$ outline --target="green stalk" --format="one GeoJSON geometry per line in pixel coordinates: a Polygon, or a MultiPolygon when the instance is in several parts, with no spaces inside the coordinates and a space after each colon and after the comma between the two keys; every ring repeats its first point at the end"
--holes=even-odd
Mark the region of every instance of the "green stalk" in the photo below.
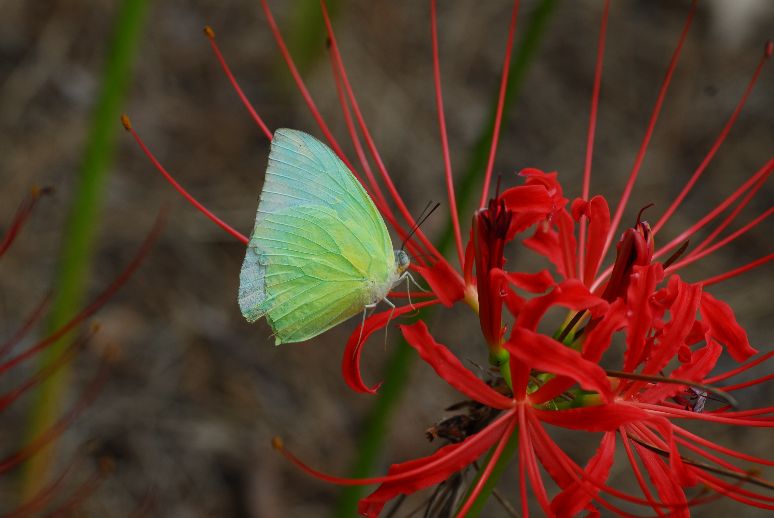
{"type": "MultiPolygon", "coordinates": [[[[296,0],[292,10],[291,22],[288,33],[287,44],[298,70],[302,75],[310,70],[320,57],[325,55],[327,32],[321,10],[319,0],[296,0]]],[[[326,5],[332,21],[343,8],[344,0],[327,0],[326,5]]],[[[287,66],[283,59],[278,64],[283,70],[283,74],[276,74],[276,77],[289,77],[286,72],[287,66]]]]}
{"type": "MultiPolygon", "coordinates": [[[[95,107],[77,185],[65,228],[55,284],[56,292],[48,324],[50,331],[57,329],[74,316],[82,305],[91,265],[94,238],[97,228],[104,188],[113,154],[116,133],[119,128],[120,107],[129,83],[133,60],[147,5],[146,0],[124,0],[119,10],[103,73],[101,93],[95,107]]],[[[59,415],[61,402],[67,390],[70,373],[66,365],[38,387],[35,403],[30,413],[26,436],[28,442],[49,428],[59,415]]],[[[41,451],[26,464],[22,476],[21,498],[25,500],[35,494],[46,482],[56,453],[52,445],[41,451]]],[[[68,337],[64,337],[40,356],[40,365],[48,365],[57,358],[68,341],[68,337]]]]}
{"type": "MultiPolygon", "coordinates": [[[[385,433],[392,414],[403,393],[405,380],[417,357],[407,343],[401,340],[384,374],[384,382],[377,400],[366,420],[367,425],[359,441],[357,458],[352,469],[352,477],[366,477],[374,473],[380,453],[383,449],[385,433]]],[[[558,0],[543,0],[537,7],[527,24],[526,30],[509,69],[510,79],[507,87],[503,112],[507,113],[522,85],[528,68],[532,61],[558,0]]],[[[489,119],[479,135],[464,174],[458,183],[457,200],[460,214],[468,213],[478,197],[480,177],[485,167],[493,130],[497,101],[495,93],[489,119]]],[[[357,504],[366,490],[361,486],[349,486],[342,489],[333,516],[345,518],[357,515],[357,504]]],[[[489,480],[474,505],[474,509],[480,509],[488,498],[500,477],[503,468],[512,454],[510,441],[489,480]]],[[[445,254],[450,250],[453,243],[453,227],[450,221],[441,234],[438,249],[445,254]]],[[[429,318],[434,308],[429,308],[421,313],[422,318],[429,318]]]]}

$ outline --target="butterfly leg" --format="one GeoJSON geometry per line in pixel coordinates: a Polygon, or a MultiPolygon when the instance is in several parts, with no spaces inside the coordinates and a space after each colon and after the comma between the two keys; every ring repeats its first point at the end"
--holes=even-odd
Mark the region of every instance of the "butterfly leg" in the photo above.
{"type": "Polygon", "coordinates": [[[386,303],[391,307],[390,315],[388,317],[387,323],[386,323],[385,328],[385,332],[384,345],[386,351],[387,345],[387,340],[389,323],[391,322],[393,315],[395,311],[396,307],[390,300],[385,297],[383,300],[386,303]]]}
{"type": "Polygon", "coordinates": [[[357,344],[359,348],[360,344],[361,346],[361,341],[363,336],[364,326],[367,313],[369,309],[373,310],[377,304],[375,303],[373,304],[368,304],[364,306],[361,323],[359,336],[357,344]]]}

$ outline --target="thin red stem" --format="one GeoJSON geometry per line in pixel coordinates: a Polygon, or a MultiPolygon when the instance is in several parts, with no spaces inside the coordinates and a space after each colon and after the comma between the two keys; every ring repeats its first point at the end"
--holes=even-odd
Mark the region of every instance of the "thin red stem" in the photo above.
{"type": "MultiPolygon", "coordinates": [[[[587,136],[581,199],[588,201],[589,197],[593,153],[602,76],[610,0],[605,0],[600,28],[595,69],[588,129],[587,136]]],[[[587,217],[581,217],[579,224],[578,259],[578,272],[584,272],[585,263],[586,234],[588,222],[587,217]]]]}
{"type": "Polygon", "coordinates": [[[667,268],[667,271],[672,272],[676,271],[711,254],[734,240],[750,230],[759,224],[774,213],[774,207],[771,207],[752,221],[743,227],[728,236],[714,245],[698,253],[694,253],[690,255],[683,260],[676,263],[667,268]]]}
{"type": "Polygon", "coordinates": [[[661,257],[694,235],[698,230],[702,228],[728,208],[732,203],[748,190],[755,187],[756,183],[764,181],[774,170],[774,159],[770,159],[767,163],[732,194],[696,223],[673,239],[654,254],[653,258],[656,259],[661,257]]]}
{"type": "MultiPolygon", "coordinates": [[[[409,234],[400,224],[388,203],[374,175],[357,132],[347,100],[335,53],[329,52],[332,71],[342,112],[349,135],[368,182],[364,182],[353,169],[359,181],[369,193],[384,217],[396,231],[403,240],[409,234]]],[[[413,258],[417,258],[424,252],[412,242],[407,242],[407,246],[413,258]]],[[[421,264],[425,264],[421,259],[417,259],[421,264]]]]}
{"type": "Polygon", "coordinates": [[[492,174],[499,137],[510,68],[510,63],[515,32],[520,2],[518,0],[514,0],[504,58],[502,70],[496,111],[492,138],[481,196],[479,203],[479,208],[485,208],[488,200],[492,174]]]}
{"type": "Polygon", "coordinates": [[[99,393],[101,388],[107,380],[109,370],[107,360],[103,360],[98,372],[84,392],[72,407],[50,427],[39,434],[20,450],[0,460],[0,473],[5,473],[33,455],[60,436],[75,420],[80,414],[96,397],[99,393]]]}
{"type": "Polygon", "coordinates": [[[27,518],[31,516],[36,516],[36,513],[45,507],[54,497],[58,496],[60,488],[65,480],[69,480],[69,476],[77,463],[77,457],[74,461],[70,461],[68,465],[59,473],[53,481],[39,491],[32,497],[24,502],[21,506],[10,512],[3,515],[3,518],[27,518]]]}
{"type": "MultiPolygon", "coordinates": [[[[682,244],[694,234],[729,207],[734,201],[751,188],[755,186],[757,182],[763,182],[774,170],[774,159],[771,159],[733,193],[706,215],[688,229],[683,232],[657,251],[652,258],[658,259],[676,247],[682,244]]],[[[592,285],[591,290],[594,291],[602,284],[612,271],[612,264],[600,274],[592,285]]],[[[750,269],[763,263],[770,259],[771,255],[767,257],[757,260],[742,268],[734,271],[735,276],[745,271],[743,268],[750,269]]],[[[707,280],[713,283],[719,282],[733,275],[725,274],[707,280]]]]}
{"type": "Polygon", "coordinates": [[[605,244],[603,248],[602,257],[604,257],[617,233],[618,228],[643,162],[658,119],[675,69],[683,46],[686,39],[697,8],[697,1],[693,0],[677,45],[672,56],[666,73],[658,94],[645,135],[638,152],[627,182],[614,214],[605,244]]]}
{"type": "Polygon", "coordinates": [[[215,34],[211,27],[207,26],[203,30],[210,43],[211,47],[229,80],[244,106],[248,111],[254,121],[262,131],[268,140],[272,140],[272,133],[247,98],[230,69],[216,42],[215,34]]]}
{"type": "Polygon", "coordinates": [[[702,281],[701,282],[704,287],[719,283],[742,274],[748,271],[774,260],[774,252],[767,255],[728,272],[718,275],[702,281]]]}
{"type": "Polygon", "coordinates": [[[770,56],[770,52],[765,51],[758,64],[743,94],[734,111],[728,120],[707,154],[677,197],[653,227],[653,233],[656,234],[668,221],[698,180],[714,157],[719,148],[726,138],[735,123],[755,85],[765,63],[770,56]]]}
{"type": "MultiPolygon", "coordinates": [[[[395,483],[414,478],[431,471],[436,465],[442,465],[447,462],[453,462],[449,459],[461,456],[464,452],[464,448],[458,448],[447,456],[440,457],[421,466],[397,474],[378,477],[356,478],[351,478],[332,476],[314,469],[304,463],[297,457],[286,449],[279,438],[274,438],[273,443],[274,448],[300,469],[306,473],[318,479],[338,485],[349,486],[358,486],[384,483],[388,482],[395,483]]],[[[490,440],[492,435],[497,435],[508,425],[508,421],[513,419],[513,411],[505,413],[489,425],[485,429],[466,439],[465,444],[468,448],[477,443],[490,440]]]]}
{"type": "Polygon", "coordinates": [[[192,205],[202,213],[209,219],[224,230],[229,234],[246,245],[249,243],[249,239],[244,235],[236,230],[214,214],[184,189],[162,165],[145,144],[133,127],[127,116],[123,114],[122,122],[125,128],[134,138],[144,153],[149,159],[155,167],[173,187],[180,194],[192,205]]]}
{"type": "Polygon", "coordinates": [[[450,215],[453,227],[458,258],[460,267],[463,265],[464,256],[460,225],[453,180],[452,169],[442,94],[437,22],[436,0],[431,0],[431,30],[433,54],[433,62],[434,82],[440,137],[445,171],[445,175],[450,215]]]}
{"type": "Polygon", "coordinates": [[[491,475],[516,427],[517,421],[514,417],[506,429],[492,454],[484,470],[480,473],[476,484],[470,492],[464,504],[457,514],[457,518],[464,518],[470,508],[474,503],[491,475]]]}
{"type": "Polygon", "coordinates": [[[0,359],[10,352],[16,344],[28,334],[32,327],[40,318],[44,310],[47,306],[51,299],[51,293],[48,293],[35,308],[22,325],[7,341],[0,346],[0,359]]]}
{"type": "Polygon", "coordinates": [[[352,166],[324,120],[312,98],[289,52],[266,0],[261,0],[262,7],[275,40],[286,64],[311,114],[317,123],[324,136],[334,151],[345,164],[352,170],[352,166]]]}
{"type": "Polygon", "coordinates": [[[733,391],[738,390],[752,386],[758,385],[770,380],[774,379],[774,373],[771,373],[755,379],[740,383],[723,387],[723,391],[733,391]]]}
{"type": "Polygon", "coordinates": [[[727,379],[739,374],[747,371],[751,368],[760,364],[774,357],[774,351],[770,351],[757,358],[746,363],[733,370],[708,378],[703,382],[707,384],[713,384],[727,379]]]}
{"type": "Polygon", "coordinates": [[[689,257],[698,253],[706,247],[724,230],[729,226],[743,209],[748,205],[750,201],[765,183],[766,178],[764,178],[751,189],[734,209],[715,230],[714,230],[698,245],[689,253],[688,257],[689,257]]]}
{"type": "MultiPolygon", "coordinates": [[[[389,192],[403,217],[410,227],[414,226],[415,222],[411,214],[397,190],[375,145],[358,104],[341,57],[325,1],[321,0],[321,5],[323,16],[331,43],[330,50],[335,60],[351,107],[372,157],[389,192]]],[[[444,259],[430,242],[422,231],[418,229],[415,234],[421,243],[425,246],[426,250],[440,260],[444,259]]]]}
{"type": "Polygon", "coordinates": [[[11,224],[9,228],[4,235],[0,244],[0,258],[7,251],[15,240],[24,225],[28,219],[34,207],[41,195],[51,192],[51,188],[33,188],[31,192],[25,198],[18,207],[11,224]]]}
{"type": "Polygon", "coordinates": [[[0,396],[0,411],[4,410],[25,393],[34,387],[50,377],[57,371],[72,360],[94,334],[94,330],[84,336],[80,336],[71,342],[64,351],[63,350],[54,361],[45,365],[37,371],[24,382],[13,389],[1,395],[0,396]]]}
{"type": "Polygon", "coordinates": [[[646,483],[644,477],[635,457],[625,428],[621,427],[619,431],[626,455],[641,491],[651,506],[658,515],[662,517],[663,513],[659,508],[659,504],[655,499],[652,493],[646,483]]]}
{"type": "Polygon", "coordinates": [[[0,375],[22,362],[34,356],[68,333],[101,308],[128,280],[138,268],[155,242],[163,226],[164,216],[160,214],[151,230],[132,260],[113,282],[88,306],[81,311],[65,324],[50,335],[37,343],[22,353],[0,365],[0,375]]]}
{"type": "MultiPolygon", "coordinates": [[[[757,419],[745,419],[715,415],[710,413],[700,413],[657,405],[638,402],[632,402],[631,404],[649,411],[655,415],[660,415],[669,416],[673,418],[681,418],[721,423],[729,424],[739,426],[764,427],[772,427],[774,424],[765,418],[757,419]]],[[[770,412],[772,409],[762,409],[770,412]]],[[[732,412],[726,415],[733,415],[732,412]]]]}
{"type": "Polygon", "coordinates": [[[681,427],[673,425],[672,428],[675,434],[680,435],[689,439],[700,445],[712,450],[731,457],[748,462],[769,465],[774,465],[774,462],[737,451],[714,443],[681,427]]]}

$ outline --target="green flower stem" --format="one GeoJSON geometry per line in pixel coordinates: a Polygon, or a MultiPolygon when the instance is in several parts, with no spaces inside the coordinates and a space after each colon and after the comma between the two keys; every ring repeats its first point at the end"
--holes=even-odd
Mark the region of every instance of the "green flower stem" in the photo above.
{"type": "MultiPolygon", "coordinates": [[[[56,292],[48,324],[51,331],[57,329],[75,315],[82,304],[90,270],[94,239],[98,222],[104,186],[113,154],[116,133],[119,128],[120,106],[129,82],[133,60],[147,5],[146,0],[124,0],[117,15],[113,37],[105,65],[100,96],[95,108],[78,181],[63,237],[55,286],[56,292]]],[[[70,374],[65,365],[37,389],[36,400],[29,417],[26,440],[31,440],[49,428],[59,415],[61,401],[66,393],[70,374]]],[[[26,500],[45,484],[54,458],[54,448],[50,446],[41,451],[26,464],[22,477],[21,498],[26,500]]],[[[69,339],[65,337],[39,357],[41,365],[48,365],[58,357],[69,339]]]]}
{"type": "MultiPolygon", "coordinates": [[[[352,477],[363,477],[371,475],[375,470],[390,418],[403,393],[404,383],[417,357],[407,343],[401,339],[383,376],[384,382],[377,400],[366,420],[367,424],[359,442],[358,455],[352,470],[352,477]]],[[[528,68],[537,50],[549,19],[554,10],[558,0],[543,0],[536,8],[527,25],[526,30],[512,62],[509,72],[510,76],[503,111],[507,112],[523,83],[528,68]]],[[[490,116],[473,149],[470,161],[458,185],[457,191],[459,214],[465,214],[476,201],[481,173],[484,169],[491,140],[497,100],[495,94],[490,116]]],[[[360,486],[349,486],[342,489],[334,516],[346,518],[357,515],[357,503],[366,490],[360,486]]],[[[509,443],[487,485],[474,506],[481,507],[496,484],[502,471],[500,464],[505,464],[511,455],[509,443]]],[[[438,241],[438,249],[445,254],[450,250],[453,243],[453,228],[450,221],[438,241]]],[[[432,308],[421,313],[424,319],[432,313],[432,308]]]]}

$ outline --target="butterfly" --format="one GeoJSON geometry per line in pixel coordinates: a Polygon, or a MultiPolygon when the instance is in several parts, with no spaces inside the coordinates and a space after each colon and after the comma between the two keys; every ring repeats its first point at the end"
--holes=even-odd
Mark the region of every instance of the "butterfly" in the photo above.
{"type": "Polygon", "coordinates": [[[305,341],[358,314],[384,300],[395,309],[386,296],[393,286],[408,276],[409,256],[402,249],[394,250],[387,228],[372,199],[347,167],[330,148],[309,134],[294,129],[277,129],[272,140],[265,179],[260,197],[254,226],[241,270],[238,300],[242,314],[251,323],[264,316],[273,331],[276,344],[305,341]]]}

